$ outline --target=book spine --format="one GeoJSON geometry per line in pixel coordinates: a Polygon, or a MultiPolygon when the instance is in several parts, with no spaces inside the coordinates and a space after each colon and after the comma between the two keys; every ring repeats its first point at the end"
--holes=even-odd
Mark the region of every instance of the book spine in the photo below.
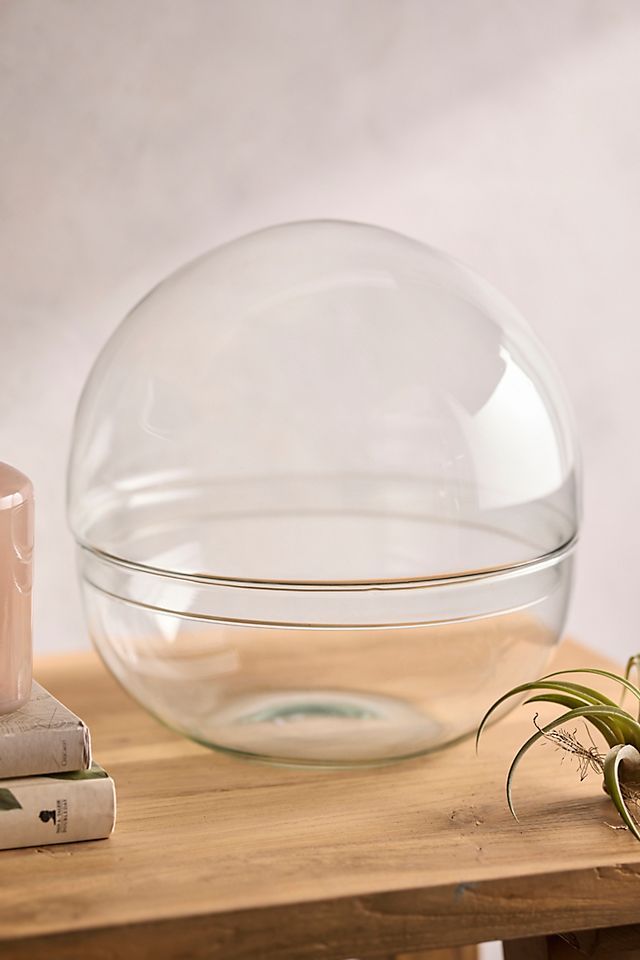
{"type": "Polygon", "coordinates": [[[114,829],[116,807],[114,782],[109,776],[90,779],[29,778],[0,783],[0,850],[106,838],[114,829]]]}
{"type": "Polygon", "coordinates": [[[89,728],[80,721],[75,728],[63,729],[38,729],[3,735],[0,739],[0,779],[88,769],[91,765],[91,744],[89,728]]]}

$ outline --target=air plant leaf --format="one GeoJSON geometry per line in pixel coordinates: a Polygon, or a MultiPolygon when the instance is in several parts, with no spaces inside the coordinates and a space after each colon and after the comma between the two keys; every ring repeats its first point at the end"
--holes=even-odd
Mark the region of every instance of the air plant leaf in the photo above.
{"type": "Polygon", "coordinates": [[[632,669],[636,669],[637,675],[640,670],[640,654],[636,654],[631,656],[627,662],[624,676],[627,681],[631,674],[632,669]]]}
{"type": "Polygon", "coordinates": [[[629,659],[624,677],[610,671],[592,668],[557,671],[537,680],[516,686],[501,697],[488,709],[479,726],[476,738],[476,747],[486,724],[498,708],[513,696],[534,695],[525,700],[527,704],[543,702],[566,708],[560,716],[543,726],[536,724],[537,730],[518,750],[508,770],[506,782],[507,803],[513,816],[517,819],[512,795],[514,775],[521,761],[531,747],[543,738],[553,741],[555,745],[573,754],[580,764],[581,780],[592,769],[603,775],[603,785],[625,824],[636,839],[640,840],[640,825],[630,807],[640,807],[640,688],[631,682],[629,678],[633,670],[640,676],[640,654],[629,659]],[[567,674],[584,674],[600,676],[613,681],[623,687],[620,704],[593,688],[576,682],[562,679],[567,674]],[[591,747],[584,747],[573,732],[557,728],[579,718],[592,725],[606,742],[609,749],[604,755],[599,752],[593,740],[591,747]],[[638,720],[622,707],[622,701],[628,692],[639,702],[638,720]]]}
{"type": "MultiPolygon", "coordinates": [[[[640,654],[636,654],[629,658],[625,670],[624,679],[628,681],[630,677],[632,670],[636,670],[636,677],[640,677],[640,654]]],[[[620,705],[622,705],[626,691],[624,687],[620,701],[620,705]]],[[[640,706],[639,704],[638,713],[638,718],[640,721],[640,706]]]]}
{"type": "MultiPolygon", "coordinates": [[[[583,668],[579,669],[557,671],[547,675],[540,679],[543,681],[555,677],[571,674],[590,674],[604,677],[613,681],[619,684],[623,687],[623,692],[628,691],[640,702],[640,688],[630,682],[625,674],[624,677],[605,670],[594,668],[583,668]]],[[[636,658],[631,658],[632,662],[636,658]]],[[[640,655],[638,657],[640,661],[640,655]]]]}
{"type": "Polygon", "coordinates": [[[524,756],[532,746],[551,731],[565,723],[580,718],[587,720],[608,716],[611,708],[604,706],[586,706],[570,710],[539,729],[526,741],[516,754],[507,774],[506,788],[507,800],[510,812],[517,819],[512,799],[512,792],[513,778],[517,767],[524,756]]]}
{"type": "Polygon", "coordinates": [[[580,697],[584,705],[593,704],[607,705],[613,707],[617,706],[614,701],[603,695],[594,689],[567,681],[563,682],[553,681],[542,678],[541,680],[525,683],[513,688],[497,700],[489,709],[481,721],[476,736],[476,748],[483,730],[490,717],[505,701],[514,696],[536,690],[547,691],[547,690],[556,691],[560,693],[573,694],[580,697]]]}
{"type": "Polygon", "coordinates": [[[620,781],[621,765],[626,761],[630,760],[638,764],[639,760],[638,752],[632,745],[618,744],[610,750],[605,759],[604,766],[604,782],[606,789],[610,796],[623,821],[636,838],[640,841],[640,830],[628,808],[625,798],[623,787],[620,781]]]}
{"type": "MultiPolygon", "coordinates": [[[[575,709],[585,705],[579,698],[560,694],[551,693],[548,693],[529,698],[524,702],[527,704],[543,702],[558,704],[566,707],[569,709],[575,709]]],[[[592,724],[602,735],[610,748],[619,742],[618,735],[614,732],[613,727],[600,717],[593,716],[589,718],[592,724]]]]}

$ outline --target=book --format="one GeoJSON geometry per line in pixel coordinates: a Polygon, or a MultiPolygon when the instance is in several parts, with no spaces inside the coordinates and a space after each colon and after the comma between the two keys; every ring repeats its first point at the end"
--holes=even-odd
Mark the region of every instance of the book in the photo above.
{"type": "Polygon", "coordinates": [[[18,777],[87,769],[91,766],[91,746],[89,729],[81,720],[34,680],[30,700],[22,707],[10,714],[0,716],[0,778],[18,777]]]}
{"type": "Polygon", "coordinates": [[[0,781],[0,850],[106,838],[114,830],[116,813],[115,785],[111,777],[98,764],[93,764],[89,770],[12,779],[0,781]]]}

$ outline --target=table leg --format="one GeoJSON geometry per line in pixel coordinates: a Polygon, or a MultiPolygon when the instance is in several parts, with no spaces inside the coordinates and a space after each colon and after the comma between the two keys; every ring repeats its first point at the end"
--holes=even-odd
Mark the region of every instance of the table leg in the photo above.
{"type": "Polygon", "coordinates": [[[505,960],[579,960],[586,957],[596,960],[640,960],[640,924],[627,926],[569,933],[505,942],[503,946],[505,960]]]}

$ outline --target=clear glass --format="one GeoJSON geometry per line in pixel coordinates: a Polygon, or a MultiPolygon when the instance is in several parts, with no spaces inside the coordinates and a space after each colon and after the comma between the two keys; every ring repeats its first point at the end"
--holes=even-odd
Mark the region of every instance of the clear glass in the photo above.
{"type": "Polygon", "coordinates": [[[563,626],[571,585],[572,552],[578,529],[576,453],[567,401],[549,359],[514,308],[484,281],[448,257],[405,237],[372,226],[324,221],[279,226],[250,235],[207,254],[158,285],[126,318],[98,358],[79,403],[69,470],[69,518],[78,546],[80,576],[91,635],[103,658],[125,687],[162,721],[202,743],[246,755],[288,763],[331,765],[384,762],[429,751],[470,733],[495,695],[542,669],[563,626]]]}

